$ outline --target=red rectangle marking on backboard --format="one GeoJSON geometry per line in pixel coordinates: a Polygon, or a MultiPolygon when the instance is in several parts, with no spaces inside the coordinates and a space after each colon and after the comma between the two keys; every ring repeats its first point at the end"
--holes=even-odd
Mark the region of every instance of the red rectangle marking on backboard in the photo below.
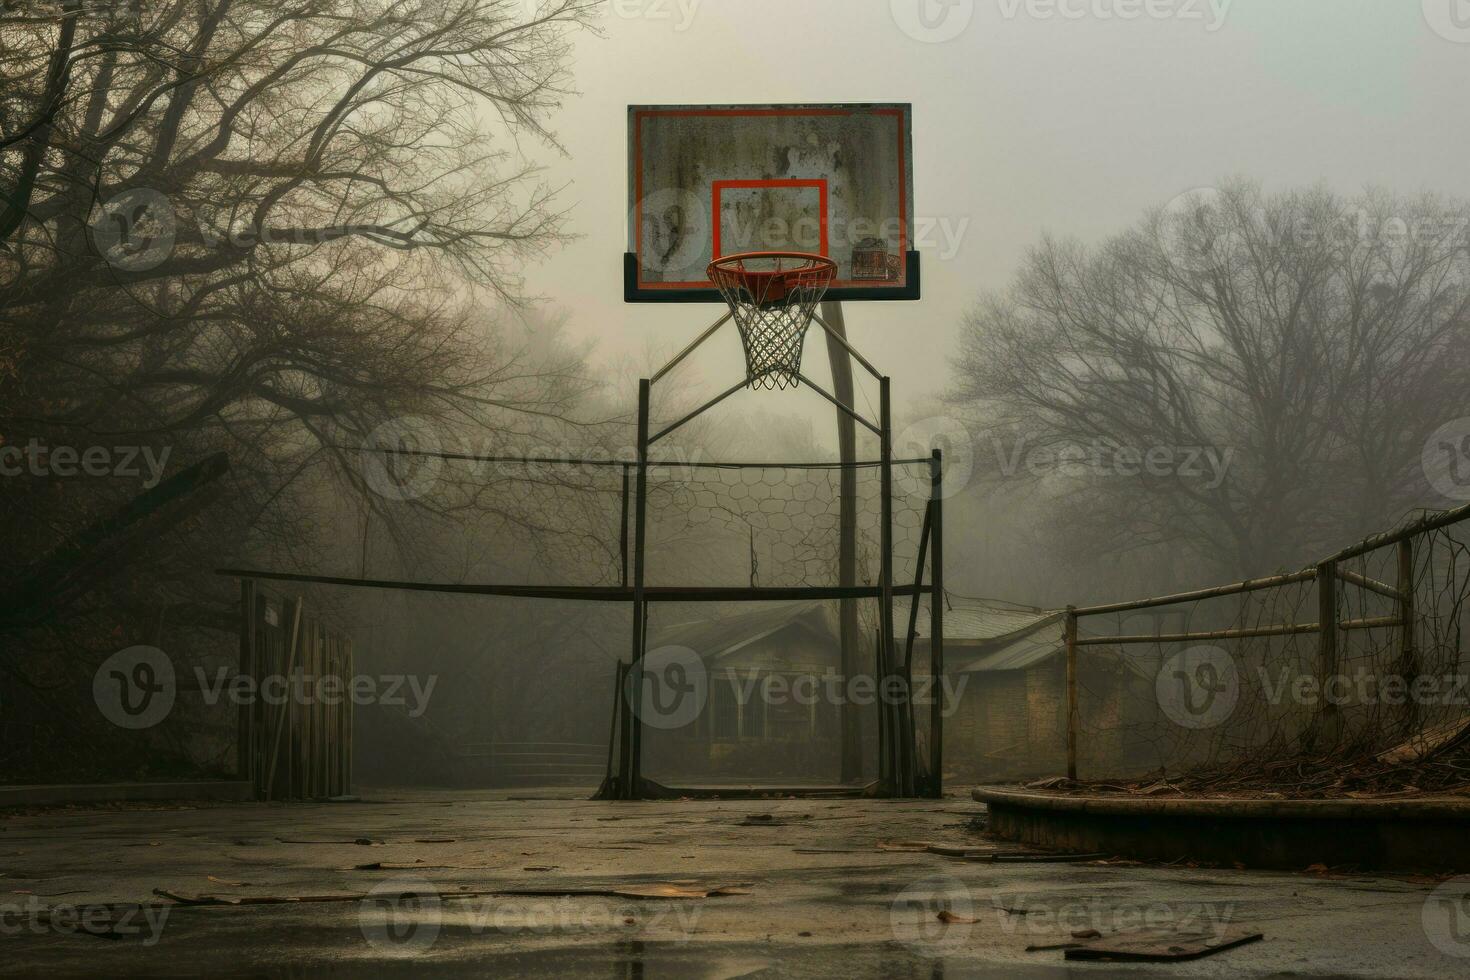
{"type": "Polygon", "coordinates": [[[819,233],[820,255],[830,256],[828,217],[829,199],[828,181],[821,179],[754,179],[750,180],[717,180],[712,182],[712,254],[715,259],[723,257],[721,219],[722,192],[727,189],[788,188],[815,188],[819,190],[819,233]]]}

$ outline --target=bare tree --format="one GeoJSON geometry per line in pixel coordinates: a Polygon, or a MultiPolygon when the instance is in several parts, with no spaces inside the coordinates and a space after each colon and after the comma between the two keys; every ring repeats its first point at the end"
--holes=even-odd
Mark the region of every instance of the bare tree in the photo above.
{"type": "MultiPolygon", "coordinates": [[[[6,637],[10,657],[51,663],[154,638],[188,608],[229,609],[231,587],[208,571],[240,555],[283,564],[313,564],[344,511],[372,511],[377,527],[396,527],[405,511],[372,491],[357,448],[390,419],[414,415],[446,433],[475,433],[479,443],[549,440],[577,422],[587,382],[578,350],[523,335],[496,311],[521,302],[521,269],[563,238],[563,216],[534,162],[535,151],[561,152],[546,120],[567,92],[570,32],[588,23],[597,0],[220,0],[101,5],[62,0],[51,13],[0,11],[0,430],[5,449],[33,447],[34,470],[0,482],[9,542],[6,578],[140,491],[136,478],[61,478],[54,451],[141,446],[176,469],[221,450],[232,460],[227,490],[215,505],[146,547],[119,557],[115,578],[42,636],[6,637]]],[[[530,504],[523,497],[428,495],[409,504],[442,512],[471,504],[519,517],[530,504]]]]}
{"type": "Polygon", "coordinates": [[[1317,188],[1269,196],[1253,184],[1233,181],[1218,191],[1196,192],[1148,215],[1136,228],[1093,249],[1048,239],[1030,253],[1010,290],[984,299],[970,316],[958,358],[955,397],[973,407],[979,424],[1012,438],[1030,464],[1013,475],[1046,483],[1078,548],[1097,554],[1163,543],[1215,560],[1228,572],[1246,574],[1295,564],[1398,517],[1406,507],[1427,502],[1419,459],[1426,435],[1466,411],[1470,340],[1466,205],[1373,192],[1350,200],[1317,188]]]}

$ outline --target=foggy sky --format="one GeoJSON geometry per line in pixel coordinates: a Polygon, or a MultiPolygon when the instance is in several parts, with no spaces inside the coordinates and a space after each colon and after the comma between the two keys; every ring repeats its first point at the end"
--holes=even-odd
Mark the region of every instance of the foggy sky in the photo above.
{"type": "MultiPolygon", "coordinates": [[[[568,228],[580,237],[529,272],[529,288],[570,313],[573,335],[597,339],[599,363],[630,357],[641,367],[690,339],[720,312],[718,307],[625,305],[620,296],[626,213],[626,105],[632,103],[913,102],[916,213],[964,233],[953,256],[941,256],[941,241],[925,246],[923,302],[847,305],[849,329],[859,347],[893,376],[898,406],[918,401],[944,383],[960,320],[981,290],[1005,286],[1027,248],[1046,232],[1095,242],[1134,223],[1146,209],[1232,174],[1260,179],[1271,190],[1319,182],[1349,194],[1369,185],[1470,197],[1470,130],[1465,103],[1470,80],[1470,0],[1131,0],[1137,19],[1121,19],[1129,0],[784,0],[608,0],[601,36],[579,36],[573,60],[576,94],[552,122],[570,157],[550,160],[550,180],[571,182],[561,200],[572,207],[568,228]],[[929,3],[930,39],[959,30],[953,39],[925,41],[911,36],[918,3],[929,3]]],[[[699,379],[714,384],[740,368],[734,336],[697,365],[699,379]]],[[[826,376],[820,346],[807,357],[826,376]]],[[[738,399],[795,397],[744,393],[738,399]]]]}

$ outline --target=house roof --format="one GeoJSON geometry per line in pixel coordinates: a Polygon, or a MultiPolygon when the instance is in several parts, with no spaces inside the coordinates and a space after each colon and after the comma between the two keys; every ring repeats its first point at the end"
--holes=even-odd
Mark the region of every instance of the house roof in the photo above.
{"type": "MultiPolygon", "coordinates": [[[[1060,622],[1065,610],[1049,610],[992,599],[963,597],[950,594],[944,610],[944,633],[946,640],[972,643],[998,640],[1031,630],[1053,619],[1060,622]]],[[[916,630],[918,638],[928,638],[930,626],[929,598],[920,599],[916,630]]],[[[900,635],[906,635],[910,602],[906,599],[895,599],[895,621],[900,635]]]]}
{"type": "MultiPolygon", "coordinates": [[[[1063,652],[1063,611],[1040,609],[997,600],[951,597],[945,611],[944,633],[947,641],[968,646],[980,655],[954,658],[949,669],[958,672],[1025,670],[1063,652]]],[[[651,646],[682,645],[711,660],[723,658],[785,629],[795,627],[808,630],[815,636],[836,641],[837,631],[834,602],[819,600],[771,604],[737,613],[728,613],[652,630],[651,646]]],[[[896,633],[902,638],[907,632],[909,601],[895,600],[896,633]]],[[[922,600],[916,628],[918,637],[927,640],[929,629],[928,599],[922,600]]]]}
{"type": "Polygon", "coordinates": [[[829,616],[826,601],[817,600],[767,604],[738,614],[725,614],[661,628],[655,624],[650,636],[651,646],[681,646],[689,648],[704,658],[717,658],[726,656],[788,627],[796,626],[835,640],[837,634],[835,623],[829,616]]]}

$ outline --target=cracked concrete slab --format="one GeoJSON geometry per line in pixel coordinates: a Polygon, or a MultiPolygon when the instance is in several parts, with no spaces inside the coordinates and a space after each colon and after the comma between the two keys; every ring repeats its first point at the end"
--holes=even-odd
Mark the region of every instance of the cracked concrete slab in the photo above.
{"type": "Polygon", "coordinates": [[[996,864],[879,843],[917,841],[983,847],[989,843],[969,824],[984,808],[960,798],[931,801],[821,800],[590,802],[559,791],[536,794],[377,792],[359,802],[312,805],[147,805],[13,812],[0,819],[0,900],[7,976],[373,977],[464,977],[488,975],[918,977],[1123,975],[1140,967],[1066,963],[1053,947],[1090,928],[1107,935],[1142,928],[1258,928],[1266,940],[1200,960],[1151,968],[1171,976],[1461,976],[1470,965],[1470,936],[1462,956],[1431,898],[1439,882],[1425,879],[1147,866],[1126,863],[996,864]],[[637,898],[605,892],[658,883],[679,885],[678,893],[733,885],[729,893],[702,898],[637,898]],[[155,891],[239,902],[224,906],[180,907],[155,891]],[[85,917],[127,929],[84,929],[85,917]]]}

